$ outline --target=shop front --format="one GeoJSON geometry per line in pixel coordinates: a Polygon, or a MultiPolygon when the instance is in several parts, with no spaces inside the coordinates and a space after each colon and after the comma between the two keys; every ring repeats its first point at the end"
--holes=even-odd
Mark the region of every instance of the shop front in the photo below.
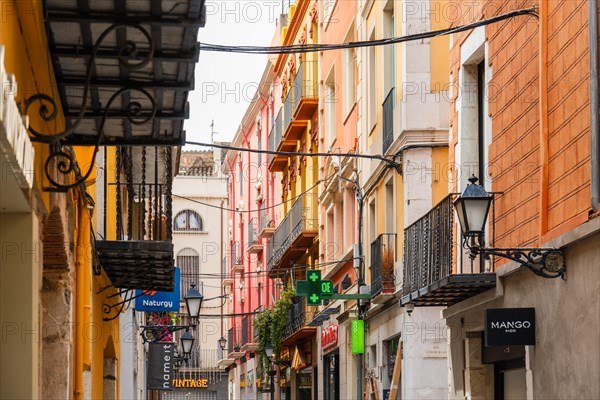
{"type": "Polygon", "coordinates": [[[227,392],[227,375],[223,372],[211,372],[206,374],[200,373],[174,373],[171,382],[171,391],[160,391],[160,400],[219,400],[223,399],[227,392]]]}
{"type": "Polygon", "coordinates": [[[323,366],[324,370],[323,378],[324,400],[340,400],[340,356],[338,346],[339,332],[339,328],[337,324],[333,324],[328,327],[322,329],[321,338],[321,346],[323,353],[323,366]]]}

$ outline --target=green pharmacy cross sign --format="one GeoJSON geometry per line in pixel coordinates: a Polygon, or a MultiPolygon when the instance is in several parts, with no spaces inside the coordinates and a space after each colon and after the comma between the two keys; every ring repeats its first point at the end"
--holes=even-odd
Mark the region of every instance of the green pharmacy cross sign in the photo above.
{"type": "Polygon", "coordinates": [[[370,298],[370,294],[334,294],[333,289],[333,285],[331,280],[321,280],[321,271],[316,269],[307,271],[306,280],[296,282],[296,294],[304,296],[307,298],[307,304],[310,306],[320,306],[323,300],[338,299],[366,299],[370,298]]]}

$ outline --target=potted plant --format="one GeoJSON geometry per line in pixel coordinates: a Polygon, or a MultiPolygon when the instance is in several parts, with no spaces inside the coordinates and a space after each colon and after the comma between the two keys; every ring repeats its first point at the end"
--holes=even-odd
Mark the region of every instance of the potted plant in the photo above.
{"type": "Polygon", "coordinates": [[[241,348],[241,347],[240,343],[236,343],[235,345],[234,343],[234,351],[236,352],[240,352],[241,348]]]}
{"type": "Polygon", "coordinates": [[[382,250],[382,285],[384,293],[394,293],[395,289],[394,251],[388,247],[384,246],[382,250]]]}

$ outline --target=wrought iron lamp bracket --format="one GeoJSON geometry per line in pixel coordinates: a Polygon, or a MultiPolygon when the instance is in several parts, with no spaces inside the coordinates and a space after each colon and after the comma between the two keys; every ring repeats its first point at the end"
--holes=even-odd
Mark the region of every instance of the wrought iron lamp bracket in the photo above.
{"type": "Polygon", "coordinates": [[[147,326],[142,326],[142,331],[140,334],[143,340],[143,343],[154,343],[159,342],[163,340],[168,336],[175,332],[183,330],[196,329],[196,325],[151,325],[147,326]]]}
{"type": "Polygon", "coordinates": [[[463,248],[470,250],[470,257],[475,258],[478,254],[488,259],[493,256],[505,258],[524,266],[540,277],[549,278],[561,278],[566,281],[566,258],[563,250],[554,248],[486,248],[482,238],[478,236],[468,236],[463,238],[463,248]]]}

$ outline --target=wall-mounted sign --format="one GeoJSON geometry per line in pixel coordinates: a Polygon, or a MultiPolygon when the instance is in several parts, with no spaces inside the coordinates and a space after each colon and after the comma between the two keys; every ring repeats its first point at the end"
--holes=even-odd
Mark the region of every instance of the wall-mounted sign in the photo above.
{"type": "Polygon", "coordinates": [[[322,330],[321,339],[321,344],[323,351],[330,350],[338,345],[338,324],[334,324],[322,330]]]}
{"type": "Polygon", "coordinates": [[[175,267],[175,275],[174,292],[167,292],[153,291],[144,295],[141,290],[136,290],[136,295],[135,304],[135,308],[137,311],[158,312],[170,312],[168,311],[177,312],[180,308],[180,269],[175,267]]]}
{"type": "Polygon", "coordinates": [[[160,342],[158,343],[149,343],[149,348],[147,370],[147,388],[149,389],[172,390],[172,365],[175,348],[175,343],[160,342]]]}
{"type": "Polygon", "coordinates": [[[485,346],[491,346],[531,345],[535,345],[535,308],[500,308],[498,309],[486,309],[484,313],[485,323],[485,346]]]}
{"type": "Polygon", "coordinates": [[[364,336],[364,320],[351,320],[351,351],[353,355],[360,354],[364,354],[365,343],[364,336]]]}

